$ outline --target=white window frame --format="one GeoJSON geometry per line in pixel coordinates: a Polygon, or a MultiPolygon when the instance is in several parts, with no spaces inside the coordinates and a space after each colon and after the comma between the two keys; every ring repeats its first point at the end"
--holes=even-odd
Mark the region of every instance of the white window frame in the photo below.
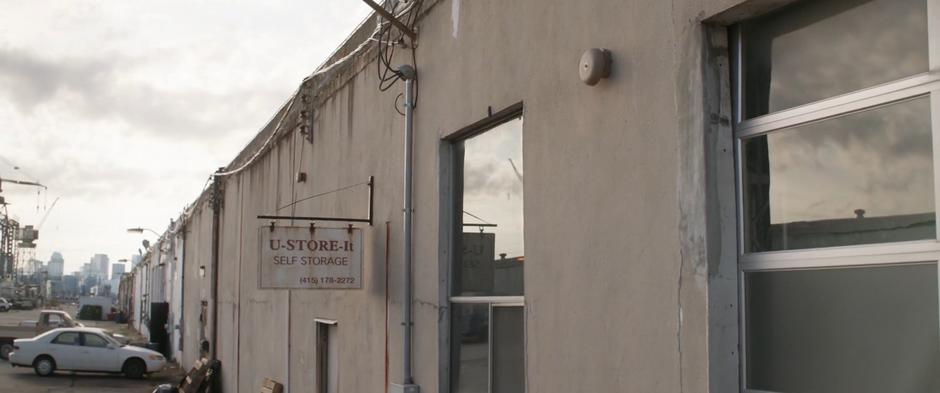
{"type": "Polygon", "coordinates": [[[909,100],[929,96],[930,102],[933,163],[935,219],[940,218],[940,131],[940,0],[925,0],[927,4],[928,36],[928,71],[923,73],[748,119],[744,119],[743,107],[743,39],[740,29],[731,29],[731,51],[734,64],[733,83],[733,113],[737,227],[739,330],[739,391],[746,393],[776,393],[747,388],[747,344],[745,274],[752,272],[760,272],[845,267],[874,266],[899,266],[909,264],[940,263],[940,224],[933,239],[885,243],[762,252],[746,252],[745,225],[742,140],[797,126],[813,123],[909,100]]]}
{"type": "MultiPolygon", "coordinates": [[[[445,259],[446,267],[442,270],[446,276],[443,280],[446,284],[444,290],[447,297],[447,317],[441,331],[448,335],[446,342],[447,348],[441,353],[446,353],[442,367],[448,374],[442,381],[447,381],[441,385],[442,392],[452,392],[450,373],[456,372],[448,366],[452,360],[450,335],[451,305],[458,304],[472,304],[487,305],[488,330],[487,347],[487,379],[488,392],[492,392],[492,366],[493,352],[492,341],[493,333],[492,329],[493,309],[497,307],[521,307],[524,314],[525,296],[453,296],[453,271],[456,267],[457,261],[457,250],[453,252],[445,259]]],[[[523,121],[523,133],[525,133],[524,122],[524,116],[521,102],[491,116],[484,120],[459,131],[444,139],[444,143],[450,145],[446,150],[444,160],[449,168],[456,164],[452,146],[459,144],[468,139],[485,133],[509,122],[517,120],[523,121]]],[[[444,212],[443,217],[448,217],[457,207],[454,202],[458,191],[451,186],[447,192],[442,192],[442,197],[447,199],[442,204],[449,212],[444,212]]],[[[463,228],[457,228],[458,222],[452,219],[444,219],[441,223],[449,229],[442,231],[442,236],[447,237],[457,236],[463,228]]],[[[455,172],[445,170],[444,177],[452,177],[446,182],[448,186],[452,185],[455,172]]],[[[523,337],[525,337],[525,318],[523,318],[523,337]]],[[[448,240],[448,248],[453,249],[453,242],[448,240]]],[[[525,191],[525,185],[523,181],[523,196],[525,191]]],[[[526,392],[529,384],[526,383],[526,392]]]]}

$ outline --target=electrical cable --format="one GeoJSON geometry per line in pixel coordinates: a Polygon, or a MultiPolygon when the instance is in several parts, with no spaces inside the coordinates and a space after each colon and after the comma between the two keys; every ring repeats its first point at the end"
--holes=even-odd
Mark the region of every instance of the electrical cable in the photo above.
{"type": "Polygon", "coordinates": [[[403,93],[399,93],[396,97],[394,107],[397,113],[398,112],[401,116],[405,116],[406,114],[400,110],[399,109],[399,102],[402,97],[403,97],[403,93]]]}
{"type": "MultiPolygon", "coordinates": [[[[391,23],[380,21],[371,36],[346,55],[329,65],[322,67],[304,79],[301,84],[288,101],[272,133],[260,148],[253,154],[251,158],[237,168],[231,170],[216,172],[212,176],[227,176],[241,172],[249,166],[264,152],[270,147],[271,143],[279,133],[286,117],[291,111],[304,86],[313,79],[326,74],[358,55],[367,47],[370,41],[374,41],[377,37],[381,38],[383,30],[391,36],[391,23]]],[[[396,17],[406,16],[411,22],[408,27],[412,28],[417,18],[411,15],[413,10],[420,9],[420,5],[416,7],[415,4],[419,4],[424,0],[414,0],[402,12],[397,14],[396,17]]],[[[392,81],[388,88],[401,77],[397,70],[393,70],[395,76],[388,79],[392,81]]],[[[389,70],[393,51],[384,61],[389,70]]],[[[378,43],[381,50],[383,43],[392,41],[379,39],[378,43]]],[[[400,32],[399,41],[405,35],[400,32]]]]}
{"type": "Polygon", "coordinates": [[[356,187],[369,184],[367,180],[366,182],[362,182],[351,185],[328,191],[316,194],[303,198],[297,200],[287,205],[281,206],[276,210],[279,211],[285,208],[290,207],[300,202],[319,197],[338,192],[350,189],[356,187]]]}
{"type": "MultiPolygon", "coordinates": [[[[394,36],[392,26],[389,22],[383,25],[378,39],[378,47],[377,76],[379,80],[379,91],[386,91],[396,84],[398,81],[404,79],[403,75],[392,64],[396,46],[404,44],[405,34],[401,32],[394,36]]],[[[423,0],[411,0],[405,9],[395,15],[405,20],[403,22],[408,28],[413,30],[423,5],[423,0]]],[[[412,54],[412,66],[416,68],[415,42],[413,41],[409,44],[412,54]]],[[[386,7],[389,2],[387,1],[382,5],[386,7]]]]}

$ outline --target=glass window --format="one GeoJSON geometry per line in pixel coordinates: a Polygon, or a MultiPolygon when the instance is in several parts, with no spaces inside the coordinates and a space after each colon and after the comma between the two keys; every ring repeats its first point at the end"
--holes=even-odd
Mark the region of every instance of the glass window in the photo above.
{"type": "Polygon", "coordinates": [[[746,139],[743,143],[746,243],[746,251],[755,252],[929,239],[936,237],[930,103],[929,96],[746,139]]]}
{"type": "Polygon", "coordinates": [[[80,337],[79,333],[75,332],[65,332],[58,335],[51,343],[57,344],[66,345],[80,345],[80,337]]]}
{"type": "Polygon", "coordinates": [[[493,363],[492,368],[492,392],[497,393],[520,393],[525,392],[524,329],[524,315],[522,307],[510,307],[494,306],[492,310],[493,330],[491,339],[493,363]]]}
{"type": "Polygon", "coordinates": [[[936,216],[935,129],[940,76],[929,55],[940,21],[929,18],[927,8],[940,9],[940,0],[802,0],[737,25],[734,38],[735,100],[740,231],[739,275],[744,280],[741,301],[742,389],[748,392],[940,392],[940,313],[936,216]]]}
{"type": "Polygon", "coordinates": [[[793,107],[928,71],[928,39],[927,0],[818,0],[799,2],[741,24],[744,65],[743,71],[744,109],[746,119],[793,107]]]}
{"type": "Polygon", "coordinates": [[[515,118],[481,133],[454,143],[455,193],[455,251],[451,292],[451,393],[513,393],[525,391],[524,297],[524,262],[522,118],[515,118]]]}
{"type": "Polygon", "coordinates": [[[457,191],[459,212],[457,221],[458,249],[452,292],[456,296],[522,295],[524,259],[522,124],[522,119],[518,117],[485,132],[456,143],[457,191]]]}
{"type": "Polygon", "coordinates": [[[785,392],[872,393],[895,392],[939,392],[940,388],[940,318],[938,314],[938,275],[936,263],[925,264],[790,271],[756,272],[746,274],[747,374],[748,388],[764,391],[785,392]]]}
{"type": "Polygon", "coordinates": [[[467,393],[513,393],[525,391],[525,378],[524,318],[523,307],[491,304],[455,304],[452,309],[453,348],[452,353],[452,392],[467,393]]]}
{"type": "Polygon", "coordinates": [[[47,325],[51,327],[52,328],[60,327],[64,325],[63,323],[64,321],[60,315],[56,314],[48,314],[47,317],[47,325]]]}
{"type": "Polygon", "coordinates": [[[84,333],[84,346],[93,347],[103,348],[108,346],[109,341],[102,337],[96,334],[84,333]]]}
{"type": "Polygon", "coordinates": [[[451,385],[453,393],[489,393],[489,304],[454,304],[451,309],[452,321],[452,347],[451,354],[452,362],[451,385]]]}

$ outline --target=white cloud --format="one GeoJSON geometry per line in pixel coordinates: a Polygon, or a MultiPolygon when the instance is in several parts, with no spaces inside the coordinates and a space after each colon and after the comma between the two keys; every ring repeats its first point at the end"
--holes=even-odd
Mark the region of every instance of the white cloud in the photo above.
{"type": "Polygon", "coordinates": [[[199,193],[209,172],[228,163],[274,113],[302,79],[330,54],[370,10],[362,3],[354,0],[289,2],[207,1],[9,1],[0,1],[0,99],[0,155],[21,168],[17,170],[0,161],[0,177],[21,178],[30,174],[49,186],[48,196],[37,196],[34,189],[4,184],[10,212],[27,224],[37,224],[55,195],[62,198],[42,228],[37,256],[46,260],[53,251],[62,250],[68,270],[74,270],[95,253],[108,253],[112,260],[125,258],[138,249],[140,236],[125,234],[126,227],[141,226],[162,230],[199,193]]]}

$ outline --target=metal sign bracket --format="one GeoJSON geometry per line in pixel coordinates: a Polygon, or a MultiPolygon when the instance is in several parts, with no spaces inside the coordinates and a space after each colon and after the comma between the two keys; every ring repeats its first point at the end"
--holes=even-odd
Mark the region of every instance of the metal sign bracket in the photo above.
{"type": "MultiPolygon", "coordinates": [[[[316,226],[315,221],[339,222],[356,223],[366,223],[371,227],[373,224],[374,193],[374,176],[370,176],[367,183],[369,191],[367,218],[334,217],[312,216],[257,215],[257,219],[266,219],[271,220],[272,231],[275,221],[272,220],[288,220],[313,221],[310,225],[311,232],[315,231],[316,226]]],[[[350,228],[353,224],[349,224],[350,228]]]]}

